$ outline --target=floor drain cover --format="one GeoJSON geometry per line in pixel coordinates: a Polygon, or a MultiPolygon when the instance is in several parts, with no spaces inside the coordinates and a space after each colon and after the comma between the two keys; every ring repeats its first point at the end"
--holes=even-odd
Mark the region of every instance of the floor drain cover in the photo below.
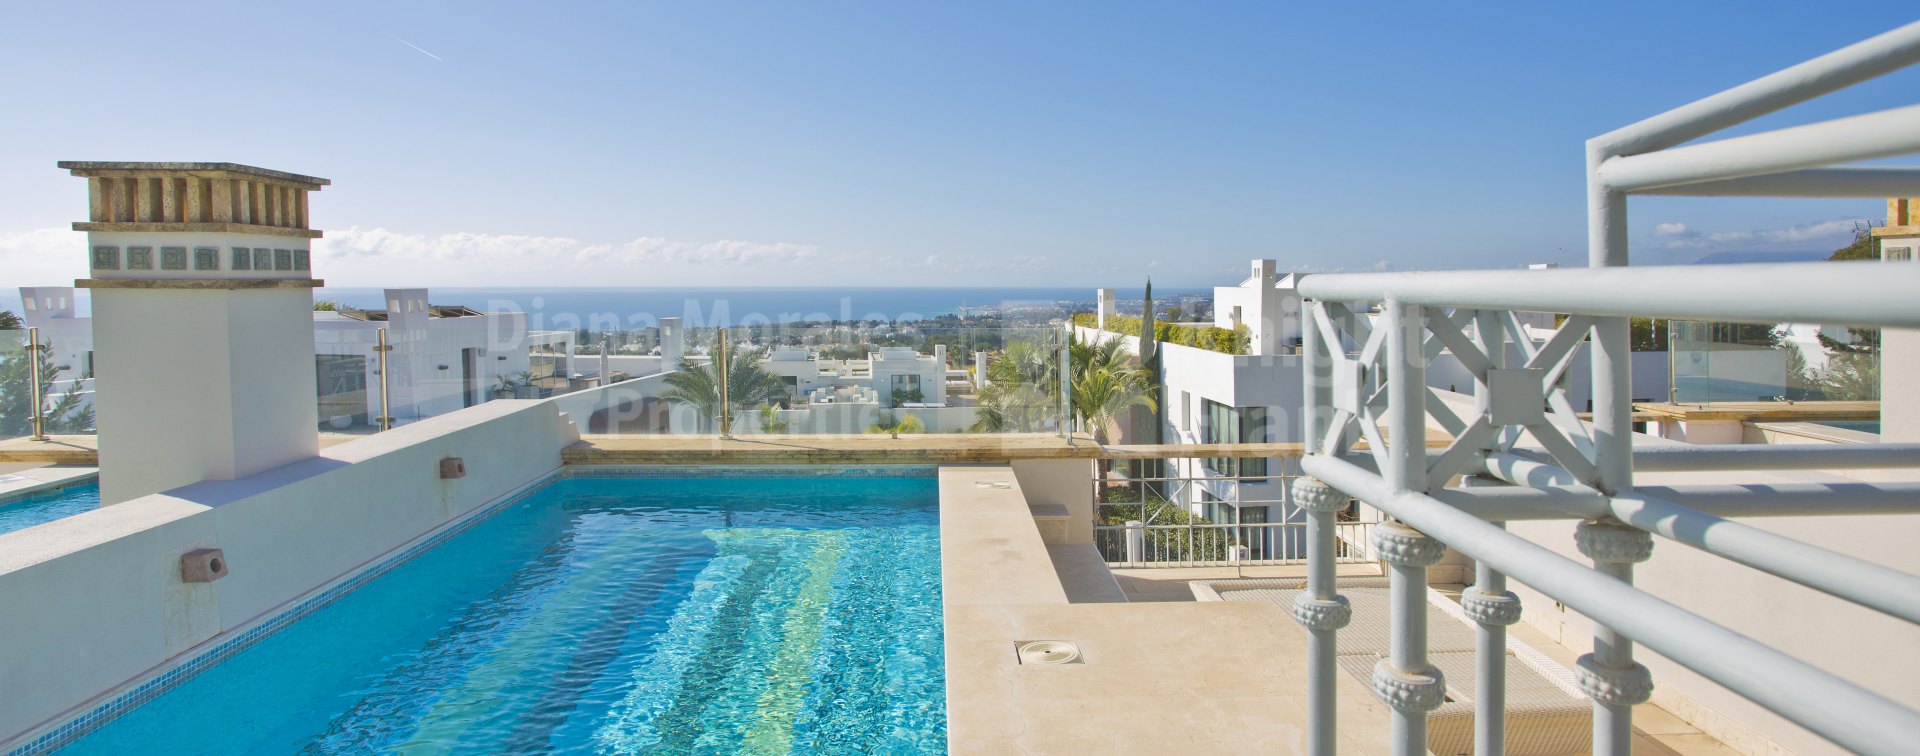
{"type": "Polygon", "coordinates": [[[1017,641],[1016,647],[1019,660],[1022,664],[1051,665],[1083,663],[1078,645],[1070,641],[1054,640],[1017,641]]]}

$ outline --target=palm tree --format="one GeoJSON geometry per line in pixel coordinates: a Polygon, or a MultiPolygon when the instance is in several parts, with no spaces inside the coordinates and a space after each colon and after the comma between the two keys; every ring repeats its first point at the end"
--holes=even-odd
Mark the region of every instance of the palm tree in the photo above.
{"type": "MultiPolygon", "coordinates": [[[[1104,445],[1109,441],[1107,430],[1134,408],[1156,409],[1155,391],[1148,370],[1137,364],[1118,337],[1090,345],[1072,344],[1071,389],[1070,403],[1075,416],[1083,426],[1090,429],[1096,443],[1104,445]]],[[[1098,461],[1097,478],[1104,483],[1111,468],[1111,460],[1098,461]]],[[[1104,498],[1104,484],[1099,493],[1104,498]]]]}
{"type": "Polygon", "coordinates": [[[887,433],[896,438],[901,434],[909,434],[924,433],[926,429],[923,421],[916,417],[909,415],[896,421],[890,416],[884,416],[867,429],[867,433],[872,434],[887,433]]]}
{"type": "Polygon", "coordinates": [[[759,416],[761,431],[766,434],[777,435],[790,433],[793,425],[793,421],[784,419],[780,415],[780,405],[770,403],[760,408],[759,416]]]}
{"type": "Polygon", "coordinates": [[[1083,426],[1090,428],[1096,443],[1105,444],[1108,440],[1108,428],[1135,406],[1154,411],[1157,406],[1146,370],[1131,363],[1132,357],[1119,338],[1111,338],[1097,344],[1073,346],[1071,405],[1075,416],[1083,426]]]}
{"type": "MultiPolygon", "coordinates": [[[[737,414],[787,395],[787,389],[780,377],[761,368],[766,355],[752,349],[736,347],[727,361],[727,399],[732,411],[737,414]]],[[[721,387],[719,362],[717,358],[707,363],[696,365],[683,358],[677,371],[667,374],[662,380],[671,387],[661,394],[662,399],[694,408],[700,417],[699,427],[704,433],[721,413],[721,387]]],[[[709,353],[719,355],[717,343],[709,353]]]]}

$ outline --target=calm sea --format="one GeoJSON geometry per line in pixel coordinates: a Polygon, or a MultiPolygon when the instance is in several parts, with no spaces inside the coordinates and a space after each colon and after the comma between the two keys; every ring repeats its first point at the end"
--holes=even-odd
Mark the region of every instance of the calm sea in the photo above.
{"type": "MultiPolygon", "coordinates": [[[[905,287],[835,288],[431,288],[429,298],[434,305],[461,305],[483,311],[520,311],[553,326],[572,322],[597,328],[615,319],[628,326],[649,326],[662,317],[682,317],[688,325],[822,320],[889,319],[910,320],[952,314],[979,307],[1033,307],[1067,303],[1091,303],[1095,287],[1078,287],[914,288],[905,287]]],[[[331,300],[357,308],[383,309],[381,289],[329,287],[315,291],[316,299],[331,300]]],[[[17,290],[0,290],[0,308],[21,312],[17,290]]],[[[1156,299],[1209,293],[1206,289],[1156,289],[1156,299]]],[[[88,310],[87,292],[77,294],[82,315],[88,310]]],[[[1139,291],[1121,291],[1121,299],[1138,299],[1139,291]]]]}

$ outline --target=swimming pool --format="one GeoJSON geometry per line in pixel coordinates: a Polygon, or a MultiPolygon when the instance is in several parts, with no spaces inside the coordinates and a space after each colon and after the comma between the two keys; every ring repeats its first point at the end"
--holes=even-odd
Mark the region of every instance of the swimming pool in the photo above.
{"type": "Polygon", "coordinates": [[[19,499],[0,501],[0,535],[99,508],[100,501],[98,483],[88,483],[35,492],[19,499]]]}
{"type": "Polygon", "coordinates": [[[936,480],[919,474],[865,477],[762,477],[559,480],[70,744],[73,753],[527,752],[945,752],[945,713],[936,480]]]}

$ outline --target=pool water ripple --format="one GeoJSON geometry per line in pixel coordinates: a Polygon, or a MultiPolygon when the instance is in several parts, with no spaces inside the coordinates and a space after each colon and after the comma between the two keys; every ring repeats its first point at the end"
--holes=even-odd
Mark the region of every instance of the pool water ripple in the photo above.
{"type": "Polygon", "coordinates": [[[73,753],[409,752],[456,753],[942,753],[946,746],[936,498],[933,478],[731,478],[719,479],[571,479],[546,488],[75,742],[73,753]]]}

